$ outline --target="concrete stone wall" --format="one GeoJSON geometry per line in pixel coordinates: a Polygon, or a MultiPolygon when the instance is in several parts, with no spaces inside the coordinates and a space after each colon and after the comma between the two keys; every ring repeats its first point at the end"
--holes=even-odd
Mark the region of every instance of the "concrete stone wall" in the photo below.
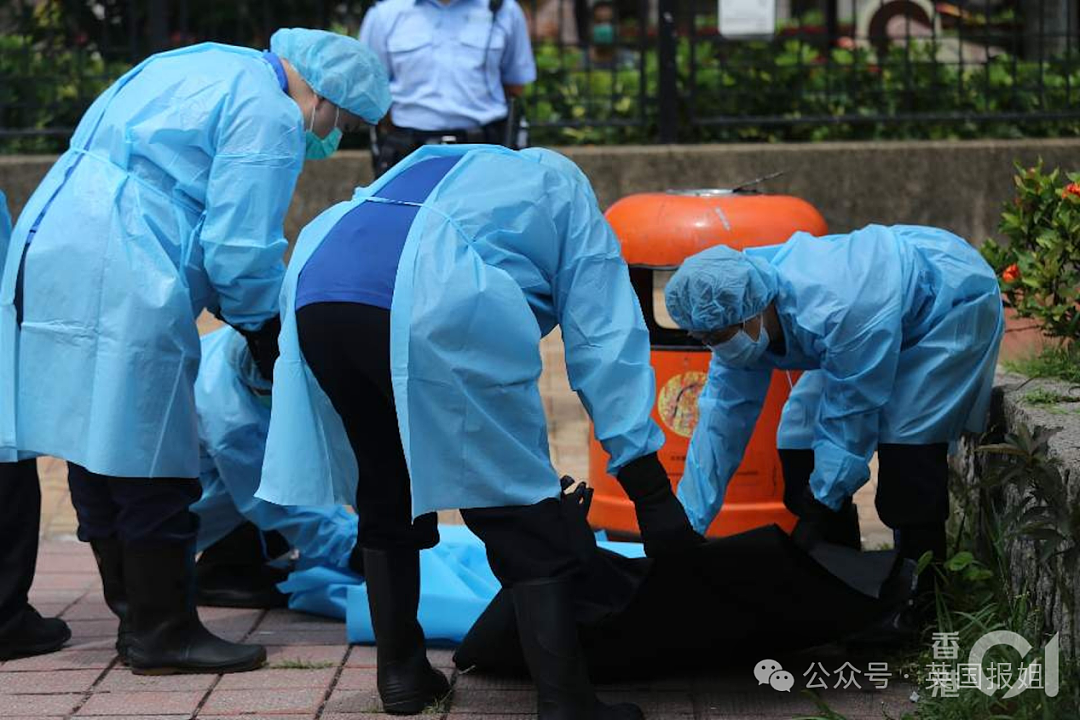
{"type": "MultiPolygon", "coordinates": [[[[1020,376],[1002,373],[996,379],[989,426],[993,442],[1023,425],[1032,431],[1036,428],[1057,429],[1056,434],[1049,440],[1049,455],[1059,464],[1067,489],[1070,507],[1076,507],[1080,500],[1080,398],[1075,387],[1063,382],[1042,379],[1030,380],[1020,376]],[[1054,405],[1033,404],[1029,399],[1037,389],[1070,399],[1054,405]]],[[[1006,539],[1014,590],[1029,592],[1032,600],[1042,613],[1050,633],[1060,633],[1061,647],[1066,657],[1076,658],[1080,650],[1080,577],[1066,577],[1060,558],[1040,564],[1034,542],[1023,537],[1006,539]]],[[[983,502],[990,502],[991,491],[979,489],[991,463],[1003,462],[1004,458],[978,452],[979,438],[967,437],[961,441],[959,451],[949,459],[956,476],[970,495],[978,498],[974,507],[983,502]]],[[[1022,497],[1015,486],[1002,487],[994,502],[1007,512],[1017,507],[1022,497]]],[[[968,518],[967,522],[976,524],[977,518],[968,518]]]]}
{"type": "MultiPolygon", "coordinates": [[[[875,142],[759,145],[755,144],[603,147],[575,147],[561,149],[581,166],[593,183],[603,207],[630,193],[676,189],[730,186],[782,170],[785,174],[763,186],[768,192],[793,194],[806,199],[820,209],[834,232],[848,231],[869,223],[916,223],[944,227],[979,244],[995,233],[1001,206],[1012,195],[1013,160],[1029,165],[1041,157],[1049,166],[1080,170],[1080,139],[1052,140],[938,142],[875,142]]],[[[354,186],[371,182],[370,161],[366,152],[342,152],[327,161],[307,163],[287,221],[286,234],[294,240],[300,227],[329,204],[350,198],[354,186]]],[[[0,188],[7,193],[14,211],[18,211],[53,161],[47,156],[0,157],[0,188]]]]}

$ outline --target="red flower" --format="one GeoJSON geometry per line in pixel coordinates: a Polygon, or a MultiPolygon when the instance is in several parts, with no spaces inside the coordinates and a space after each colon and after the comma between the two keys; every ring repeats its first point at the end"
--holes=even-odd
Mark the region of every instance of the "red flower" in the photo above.
{"type": "Polygon", "coordinates": [[[1063,190],[1061,194],[1062,198],[1067,198],[1071,195],[1080,197],[1080,183],[1075,182],[1070,184],[1063,190]]]}
{"type": "Polygon", "coordinates": [[[1015,282],[1020,276],[1020,272],[1017,264],[1015,263],[1007,267],[1002,274],[1002,278],[1005,282],[1010,283],[1015,282]]]}

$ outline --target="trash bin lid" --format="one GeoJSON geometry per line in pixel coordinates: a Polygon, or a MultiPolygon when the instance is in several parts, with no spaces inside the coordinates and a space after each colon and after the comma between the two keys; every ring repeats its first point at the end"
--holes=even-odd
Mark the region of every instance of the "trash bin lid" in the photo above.
{"type": "Polygon", "coordinates": [[[629,195],[614,203],[605,214],[621,243],[624,257],[628,264],[658,267],[676,267],[687,257],[715,245],[724,244],[736,249],[784,242],[798,230],[821,236],[828,232],[824,217],[809,203],[794,196],[746,193],[716,188],[679,190],[629,195]]]}

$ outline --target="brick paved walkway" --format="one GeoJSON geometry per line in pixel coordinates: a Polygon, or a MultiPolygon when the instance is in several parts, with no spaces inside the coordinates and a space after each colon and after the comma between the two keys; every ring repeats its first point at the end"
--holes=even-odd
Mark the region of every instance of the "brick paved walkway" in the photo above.
{"type": "MultiPolygon", "coordinates": [[[[32,601],[46,615],[58,614],[69,622],[75,637],[60,653],[0,663],[0,718],[121,718],[131,720],[146,718],[270,718],[288,720],[390,718],[381,714],[375,684],[374,651],[370,646],[346,646],[344,624],[282,610],[268,611],[201,608],[199,613],[209,628],[228,639],[258,642],[269,647],[269,668],[227,676],[138,677],[118,663],[112,648],[117,624],[103,600],[89,547],[74,541],[53,540],[42,545],[32,601]]],[[[737,720],[783,719],[815,713],[814,703],[800,692],[782,693],[756,684],[750,667],[645,683],[601,687],[602,695],[609,700],[622,699],[640,703],[649,718],[737,720]]],[[[455,674],[453,698],[426,717],[530,720],[536,701],[527,683],[469,674],[455,674]]],[[[830,690],[823,695],[828,703],[851,720],[878,720],[910,710],[909,689],[892,683],[886,691],[830,690]]],[[[801,675],[814,659],[834,669],[850,658],[829,651],[784,662],[792,671],[800,688],[805,681],[801,675]]],[[[432,662],[452,675],[451,650],[429,650],[432,662]]]]}

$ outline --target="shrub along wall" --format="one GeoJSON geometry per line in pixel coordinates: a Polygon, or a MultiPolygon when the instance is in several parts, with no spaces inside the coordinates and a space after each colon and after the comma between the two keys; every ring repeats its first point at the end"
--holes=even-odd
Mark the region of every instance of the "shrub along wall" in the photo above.
{"type": "MultiPolygon", "coordinates": [[[[1029,380],[1019,375],[999,374],[994,392],[988,437],[966,437],[951,460],[960,491],[976,495],[979,503],[994,503],[999,515],[1012,518],[1010,533],[1005,539],[1012,575],[1012,587],[1026,589],[1044,619],[1048,633],[1059,633],[1064,657],[1076,662],[1080,648],[1080,569],[1077,565],[1080,539],[1080,398],[1073,384],[1049,379],[1029,380]],[[1010,434],[1026,437],[1033,431],[1037,436],[1048,430],[1053,433],[1040,451],[1046,462],[1056,464],[1056,471],[1048,473],[1044,462],[1025,463],[1025,458],[979,451],[980,444],[1000,442],[1010,434]],[[998,485],[1003,466],[1017,471],[1017,475],[998,485]],[[1032,481],[1040,478],[1044,489],[1034,488],[1032,481]]],[[[968,517],[965,522],[978,522],[977,518],[968,517]]]]}

